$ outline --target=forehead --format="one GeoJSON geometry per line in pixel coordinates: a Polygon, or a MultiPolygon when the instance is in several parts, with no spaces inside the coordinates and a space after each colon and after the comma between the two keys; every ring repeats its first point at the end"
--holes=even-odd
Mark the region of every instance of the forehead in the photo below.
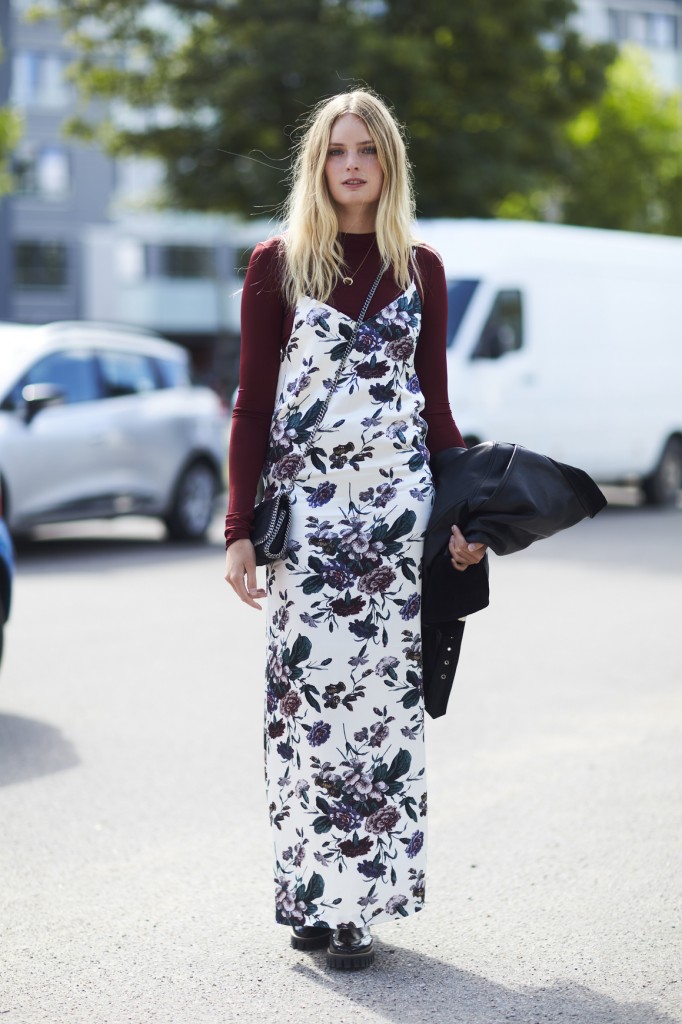
{"type": "Polygon", "coordinates": [[[353,141],[351,142],[371,140],[372,137],[366,124],[359,116],[351,113],[347,113],[339,116],[333,124],[330,135],[330,139],[336,141],[353,141]]]}

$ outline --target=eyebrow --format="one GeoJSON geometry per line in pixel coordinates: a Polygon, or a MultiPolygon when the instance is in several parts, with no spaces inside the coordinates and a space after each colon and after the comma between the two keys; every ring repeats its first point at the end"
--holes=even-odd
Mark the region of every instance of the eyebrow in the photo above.
{"type": "MultiPolygon", "coordinates": [[[[346,144],[340,142],[329,141],[329,147],[343,148],[346,144]]],[[[365,140],[356,145],[362,146],[367,145],[374,145],[374,140],[365,140]]]]}

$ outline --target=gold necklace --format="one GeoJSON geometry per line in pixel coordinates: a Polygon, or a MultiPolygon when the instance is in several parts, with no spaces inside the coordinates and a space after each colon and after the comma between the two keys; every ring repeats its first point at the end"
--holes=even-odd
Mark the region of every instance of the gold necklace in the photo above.
{"type": "Polygon", "coordinates": [[[374,238],[363,259],[359,265],[354,273],[353,277],[349,276],[342,277],[342,283],[345,285],[352,286],[354,282],[354,278],[359,272],[362,267],[366,261],[370,253],[374,247],[375,240],[374,238]]]}

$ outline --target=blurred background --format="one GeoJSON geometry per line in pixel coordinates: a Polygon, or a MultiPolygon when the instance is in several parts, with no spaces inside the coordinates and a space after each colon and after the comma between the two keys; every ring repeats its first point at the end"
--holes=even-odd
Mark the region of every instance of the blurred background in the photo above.
{"type": "Polygon", "coordinates": [[[588,1024],[679,1024],[681,814],[679,609],[682,605],[682,0],[162,0],[0,0],[0,656],[5,632],[0,721],[1,910],[6,939],[0,1010],[8,1021],[318,1020],[322,989],[333,1019],[420,1024],[425,1018],[467,1024],[573,1019],[588,1024]],[[344,989],[314,960],[288,959],[270,917],[269,842],[261,782],[262,617],[237,603],[221,578],[230,407],[238,384],[240,287],[253,245],[277,230],[292,146],[313,102],[362,83],[388,98],[407,131],[418,202],[418,234],[443,254],[449,288],[448,367],[452,410],[467,440],[514,440],[586,469],[603,485],[611,505],[600,517],[492,566],[492,606],[471,621],[447,725],[431,728],[432,901],[425,926],[409,921],[381,936],[381,979],[344,989]]]}
{"type": "Polygon", "coordinates": [[[239,286],[251,245],[275,227],[277,205],[285,195],[289,154],[298,123],[312,102],[363,81],[387,97],[407,127],[421,218],[505,217],[673,235],[682,234],[682,8],[677,0],[532,0],[469,5],[403,0],[295,0],[285,6],[272,0],[244,2],[76,2],[3,0],[0,11],[3,58],[0,67],[0,152],[6,196],[0,208],[0,320],[28,323],[84,319],[114,321],[154,329],[189,349],[195,377],[231,395],[238,378],[239,286]]]}

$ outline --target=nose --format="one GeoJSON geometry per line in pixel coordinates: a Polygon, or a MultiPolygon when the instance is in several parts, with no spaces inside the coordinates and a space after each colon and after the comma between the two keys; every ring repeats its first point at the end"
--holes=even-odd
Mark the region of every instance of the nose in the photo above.
{"type": "Polygon", "coordinates": [[[349,148],[347,152],[347,157],[346,162],[348,170],[349,169],[358,167],[358,159],[356,151],[349,148]]]}

